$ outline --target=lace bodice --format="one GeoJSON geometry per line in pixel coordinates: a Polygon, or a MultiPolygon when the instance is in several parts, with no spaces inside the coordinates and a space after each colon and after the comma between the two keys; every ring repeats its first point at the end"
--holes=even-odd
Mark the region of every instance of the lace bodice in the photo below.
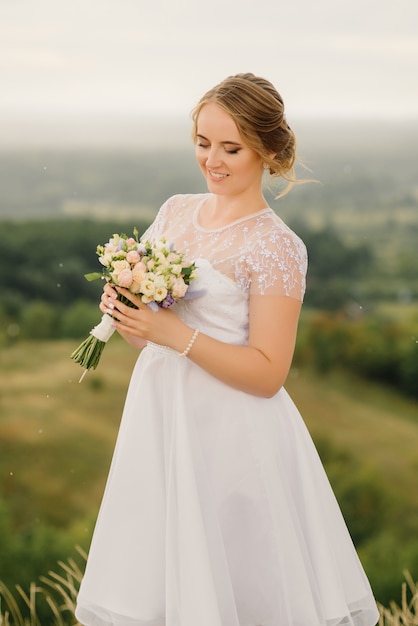
{"type": "Polygon", "coordinates": [[[226,226],[211,230],[201,227],[199,223],[199,211],[210,194],[177,195],[168,199],[161,208],[155,220],[145,234],[149,238],[159,238],[163,236],[179,250],[183,252],[192,260],[203,258],[210,262],[215,269],[234,281],[240,290],[250,294],[273,295],[284,295],[302,300],[305,292],[305,281],[307,266],[307,255],[305,246],[300,239],[269,207],[233,222],[226,226]]]}
{"type": "Polygon", "coordinates": [[[157,239],[163,236],[197,265],[197,279],[191,283],[187,296],[175,305],[176,312],[185,323],[221,341],[242,346],[248,341],[249,321],[249,299],[252,294],[271,295],[283,295],[303,300],[307,262],[306,248],[303,243],[269,207],[221,228],[209,230],[199,225],[199,211],[209,194],[172,196],[162,207],[155,220],[143,236],[150,239],[157,239]]]}

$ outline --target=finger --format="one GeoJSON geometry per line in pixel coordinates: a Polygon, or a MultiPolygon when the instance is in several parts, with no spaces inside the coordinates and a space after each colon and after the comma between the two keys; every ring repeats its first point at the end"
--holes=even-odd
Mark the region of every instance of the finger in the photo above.
{"type": "Polygon", "coordinates": [[[101,300],[99,304],[99,308],[102,312],[107,313],[112,313],[114,308],[114,304],[115,300],[108,295],[107,293],[103,293],[101,297],[101,300]]]}
{"type": "Polygon", "coordinates": [[[114,299],[116,299],[117,298],[117,294],[116,290],[112,287],[110,283],[107,283],[103,288],[104,293],[113,298],[114,299]]]}
{"type": "Polygon", "coordinates": [[[139,297],[131,292],[127,289],[119,287],[116,287],[117,292],[124,296],[127,299],[131,302],[139,309],[143,308],[144,305],[139,297]]]}
{"type": "Polygon", "coordinates": [[[118,299],[113,301],[110,297],[107,303],[109,307],[112,311],[117,312],[121,314],[127,318],[136,318],[140,312],[139,308],[131,306],[122,301],[118,299]]]}
{"type": "Polygon", "coordinates": [[[137,330],[138,321],[136,318],[125,315],[119,310],[114,310],[116,311],[112,311],[112,316],[114,321],[114,325],[122,329],[129,330],[129,332],[136,332],[137,330]]]}

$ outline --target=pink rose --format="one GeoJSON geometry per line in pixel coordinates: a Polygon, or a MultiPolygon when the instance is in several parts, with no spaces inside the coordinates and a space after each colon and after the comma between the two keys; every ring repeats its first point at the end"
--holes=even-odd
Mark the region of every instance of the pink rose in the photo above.
{"type": "Polygon", "coordinates": [[[128,269],[124,269],[118,274],[117,279],[119,286],[123,287],[128,288],[131,286],[132,282],[132,271],[128,269]]]}
{"type": "Polygon", "coordinates": [[[140,257],[139,253],[135,250],[132,250],[127,253],[126,258],[127,262],[134,264],[138,262],[140,258],[140,257]]]}
{"type": "Polygon", "coordinates": [[[146,272],[146,268],[145,264],[141,261],[140,261],[133,267],[132,271],[133,279],[134,281],[139,283],[143,280],[144,280],[146,272]]]}
{"type": "Polygon", "coordinates": [[[133,281],[129,289],[131,293],[136,294],[140,293],[141,289],[141,283],[134,281],[133,281]]]}
{"type": "Polygon", "coordinates": [[[172,289],[172,294],[174,298],[182,298],[185,294],[187,291],[188,286],[187,286],[182,278],[178,278],[174,283],[172,289]]]}

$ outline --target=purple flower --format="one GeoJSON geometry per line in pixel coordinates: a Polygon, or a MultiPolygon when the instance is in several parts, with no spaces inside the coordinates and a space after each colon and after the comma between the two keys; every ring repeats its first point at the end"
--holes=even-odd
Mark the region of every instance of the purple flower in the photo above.
{"type": "Polygon", "coordinates": [[[175,300],[172,295],[171,292],[169,292],[165,299],[160,303],[160,306],[163,308],[168,308],[173,304],[175,303],[175,300]]]}

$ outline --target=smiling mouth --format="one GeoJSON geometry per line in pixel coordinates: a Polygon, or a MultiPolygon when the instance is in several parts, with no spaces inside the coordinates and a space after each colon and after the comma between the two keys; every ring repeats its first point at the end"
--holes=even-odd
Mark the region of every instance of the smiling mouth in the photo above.
{"type": "Polygon", "coordinates": [[[219,180],[223,179],[229,176],[228,174],[217,173],[210,170],[208,170],[209,175],[213,178],[219,180]]]}

